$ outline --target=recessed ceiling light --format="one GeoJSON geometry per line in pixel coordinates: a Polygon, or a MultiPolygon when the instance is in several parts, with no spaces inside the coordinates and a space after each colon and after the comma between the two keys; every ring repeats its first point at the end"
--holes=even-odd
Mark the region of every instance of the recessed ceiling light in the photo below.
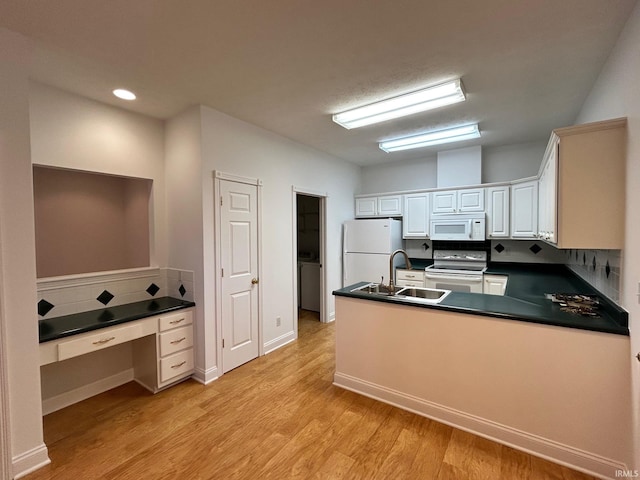
{"type": "Polygon", "coordinates": [[[440,144],[460,141],[477,138],[481,136],[477,123],[440,130],[427,132],[417,135],[389,140],[379,143],[379,148],[387,152],[392,152],[424,147],[440,144]]]}
{"type": "Polygon", "coordinates": [[[115,89],[114,91],[113,89],[113,94],[117,97],[121,99],[130,101],[136,99],[136,95],[132,92],[128,90],[124,89],[115,89]]]}
{"type": "Polygon", "coordinates": [[[393,119],[460,102],[465,100],[465,96],[460,79],[455,80],[381,101],[333,115],[333,121],[348,129],[360,127],[393,119]]]}

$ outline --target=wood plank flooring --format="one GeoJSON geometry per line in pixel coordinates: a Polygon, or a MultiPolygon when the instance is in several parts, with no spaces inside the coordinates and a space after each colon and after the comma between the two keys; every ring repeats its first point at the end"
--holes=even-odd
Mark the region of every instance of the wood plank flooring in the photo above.
{"type": "Polygon", "coordinates": [[[334,358],[334,324],[321,324],[314,313],[302,311],[299,322],[299,340],[279,350],[233,370],[207,387],[191,380],[153,396],[133,382],[46,416],[44,420],[45,438],[53,464],[26,476],[26,480],[161,479],[197,480],[214,479],[436,479],[505,479],[586,480],[592,477],[333,386],[334,358]]]}

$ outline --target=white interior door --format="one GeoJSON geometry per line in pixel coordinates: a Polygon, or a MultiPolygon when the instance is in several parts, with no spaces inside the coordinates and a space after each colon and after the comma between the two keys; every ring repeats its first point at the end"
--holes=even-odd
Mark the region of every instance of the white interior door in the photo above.
{"type": "Polygon", "coordinates": [[[258,235],[257,186],[229,181],[220,181],[220,222],[221,271],[222,359],[222,370],[226,372],[259,356],[258,273],[258,235]]]}

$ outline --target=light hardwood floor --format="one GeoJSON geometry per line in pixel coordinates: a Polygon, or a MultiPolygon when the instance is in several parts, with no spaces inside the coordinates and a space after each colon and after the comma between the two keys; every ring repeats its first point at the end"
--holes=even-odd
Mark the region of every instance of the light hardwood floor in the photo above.
{"type": "Polygon", "coordinates": [[[535,479],[581,480],[593,478],[572,470],[333,386],[334,358],[334,324],[321,324],[313,314],[303,311],[299,323],[300,338],[296,342],[229,372],[207,387],[190,380],[153,396],[135,383],[128,384],[46,416],[44,420],[45,436],[52,464],[28,476],[27,480],[62,479],[84,480],[103,479],[301,479],[502,479],[506,480],[535,479]]]}

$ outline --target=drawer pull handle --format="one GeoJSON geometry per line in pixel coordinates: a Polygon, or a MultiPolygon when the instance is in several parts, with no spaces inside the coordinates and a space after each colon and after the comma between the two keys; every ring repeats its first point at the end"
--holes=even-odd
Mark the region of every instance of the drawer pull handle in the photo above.
{"type": "Polygon", "coordinates": [[[115,339],[113,336],[108,338],[103,339],[93,342],[94,345],[101,345],[109,342],[115,339]]]}
{"type": "Polygon", "coordinates": [[[182,361],[181,363],[174,365],[171,366],[172,369],[174,369],[178,368],[182,366],[186,363],[186,361],[182,361]]]}
{"type": "Polygon", "coordinates": [[[185,320],[185,319],[183,316],[182,318],[168,322],[171,324],[178,324],[185,320]]]}
{"type": "Polygon", "coordinates": [[[187,339],[185,338],[187,337],[183,337],[181,338],[170,342],[170,344],[174,345],[179,343],[187,339]]]}

